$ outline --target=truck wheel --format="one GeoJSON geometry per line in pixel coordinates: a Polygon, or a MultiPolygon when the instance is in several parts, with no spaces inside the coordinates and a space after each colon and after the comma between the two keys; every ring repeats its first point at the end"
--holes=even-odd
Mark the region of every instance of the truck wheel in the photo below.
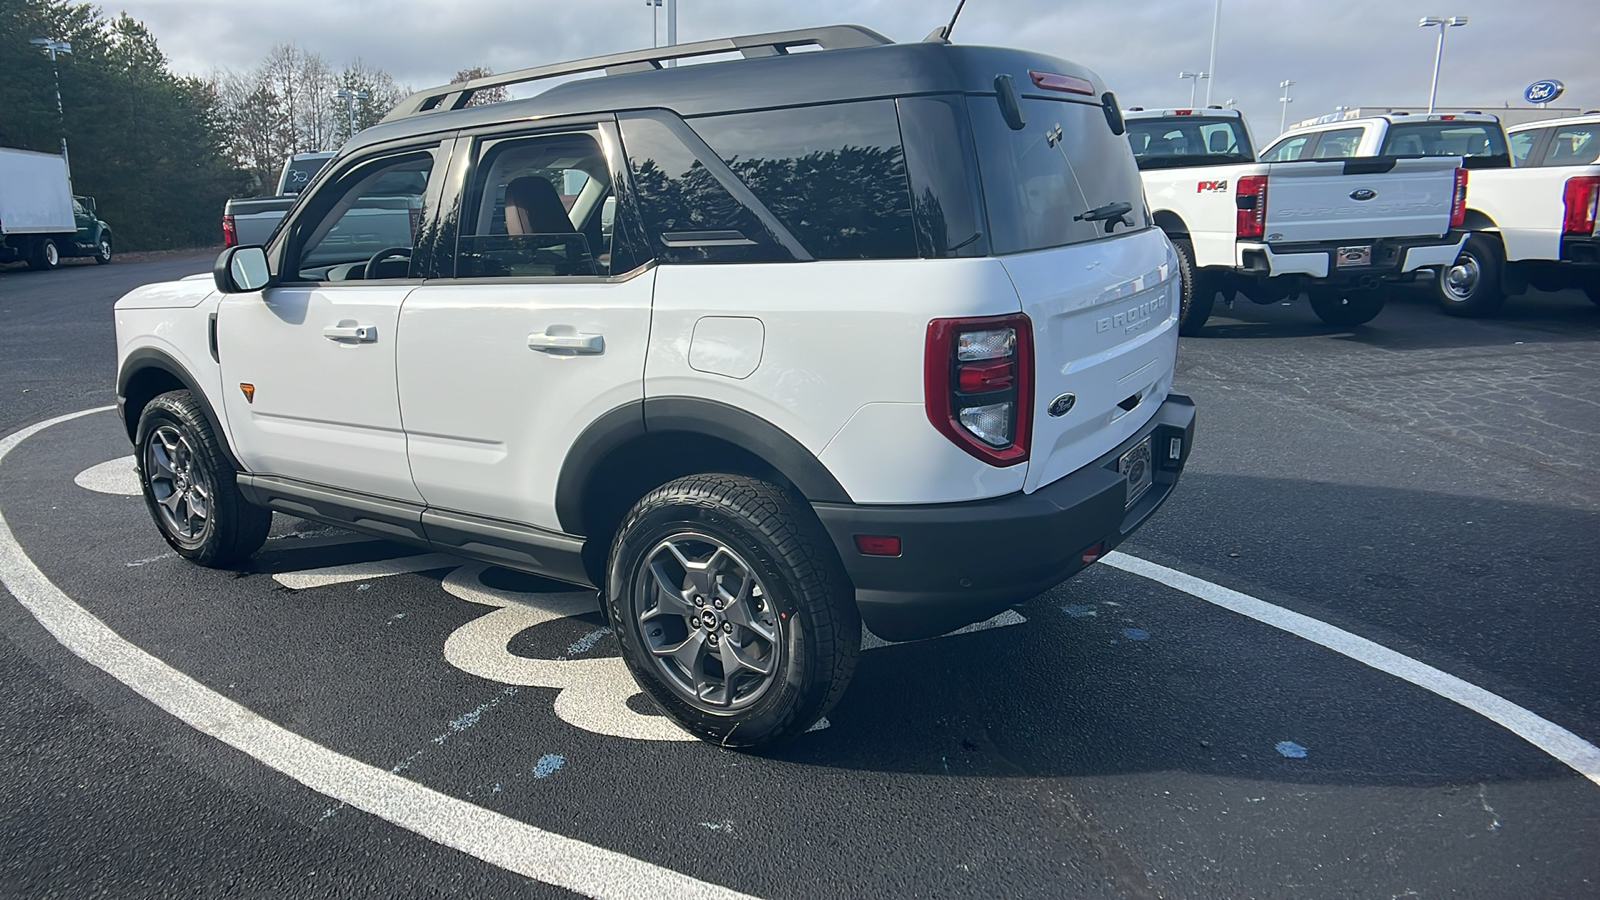
{"type": "Polygon", "coordinates": [[[1307,293],[1314,313],[1327,324],[1346,327],[1365,324],[1375,318],[1384,308],[1383,294],[1376,290],[1367,290],[1318,288],[1307,293]]]}
{"type": "Polygon", "coordinates": [[[96,247],[95,260],[97,264],[107,264],[112,260],[113,252],[113,247],[111,235],[102,235],[96,247]]]}
{"type": "Polygon", "coordinates": [[[1455,264],[1441,270],[1437,280],[1437,296],[1440,307],[1446,314],[1464,317],[1481,317],[1491,315],[1498,311],[1506,300],[1501,281],[1504,262],[1502,253],[1496,239],[1475,233],[1468,238],[1455,264]]]}
{"type": "Polygon", "coordinates": [[[59,247],[53,238],[41,238],[35,245],[34,253],[29,262],[30,268],[37,270],[52,270],[59,266],[61,259],[61,255],[59,247]]]}
{"type": "Polygon", "coordinates": [[[789,491],[750,477],[706,473],[678,479],[652,491],[629,511],[612,547],[606,578],[607,613],[634,679],[673,720],[692,734],[728,747],[749,748],[791,739],[813,725],[841,696],[853,672],[859,650],[861,624],[850,585],[828,537],[789,491]]]}
{"type": "Polygon", "coordinates": [[[272,511],[248,503],[238,490],[232,465],[196,400],[187,390],[159,394],[141,411],[136,432],[136,460],[145,502],[162,536],[179,555],[207,567],[223,567],[244,560],[263,545],[271,525],[272,511]]]}
{"type": "Polygon", "coordinates": [[[1179,333],[1183,336],[1194,336],[1200,333],[1211,313],[1217,291],[1214,279],[1195,267],[1192,243],[1186,238],[1172,238],[1172,244],[1177,252],[1180,281],[1180,292],[1179,333]]]}

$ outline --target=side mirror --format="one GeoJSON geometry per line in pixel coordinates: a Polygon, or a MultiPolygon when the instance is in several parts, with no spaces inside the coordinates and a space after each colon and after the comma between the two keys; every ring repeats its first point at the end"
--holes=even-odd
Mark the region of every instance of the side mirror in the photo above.
{"type": "Polygon", "coordinates": [[[245,293],[261,290],[269,285],[271,278],[264,250],[261,246],[237,246],[226,249],[219,257],[213,271],[215,284],[220,292],[227,293],[245,293]]]}

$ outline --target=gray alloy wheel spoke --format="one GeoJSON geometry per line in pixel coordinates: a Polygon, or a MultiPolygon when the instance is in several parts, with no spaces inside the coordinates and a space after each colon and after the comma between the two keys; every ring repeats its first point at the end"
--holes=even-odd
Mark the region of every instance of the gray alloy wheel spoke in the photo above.
{"type": "Polygon", "coordinates": [[[744,670],[767,676],[772,674],[772,664],[770,658],[765,662],[758,661],[745,653],[743,649],[731,640],[727,640],[720,643],[720,656],[725,672],[730,677],[739,670],[744,670]]]}
{"type": "Polygon", "coordinates": [[[209,500],[199,486],[193,486],[187,494],[187,502],[192,518],[203,521],[209,517],[210,509],[209,500]]]}
{"type": "Polygon", "coordinates": [[[656,604],[640,613],[638,619],[642,623],[661,616],[675,616],[686,619],[692,615],[693,610],[682,589],[672,583],[670,576],[664,571],[661,562],[652,562],[650,566],[651,576],[655,583],[656,591],[656,604]]]}
{"type": "Polygon", "coordinates": [[[183,493],[174,491],[159,502],[167,509],[176,521],[179,515],[178,509],[183,499],[183,493]]]}

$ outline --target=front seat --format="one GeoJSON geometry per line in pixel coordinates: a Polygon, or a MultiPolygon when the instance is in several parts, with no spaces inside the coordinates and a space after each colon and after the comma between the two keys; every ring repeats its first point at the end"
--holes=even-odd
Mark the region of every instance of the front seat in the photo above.
{"type": "Polygon", "coordinates": [[[508,183],[505,192],[505,216],[507,233],[512,235],[571,234],[575,229],[563,203],[550,181],[538,176],[522,176],[508,183]]]}

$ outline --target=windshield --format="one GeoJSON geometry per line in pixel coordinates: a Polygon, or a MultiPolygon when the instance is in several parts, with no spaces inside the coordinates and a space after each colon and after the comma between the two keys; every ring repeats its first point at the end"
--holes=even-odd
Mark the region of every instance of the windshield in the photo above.
{"type": "Polygon", "coordinates": [[[1433,121],[1395,124],[1389,126],[1380,155],[1405,156],[1457,156],[1499,164],[1509,167],[1511,162],[1503,131],[1498,122],[1433,121]]]}
{"type": "Polygon", "coordinates": [[[1140,169],[1195,166],[1210,164],[1253,161],[1253,150],[1240,118],[1232,117],[1218,117],[1212,118],[1164,116],[1160,118],[1133,119],[1127,120],[1127,137],[1140,169]]]}
{"type": "Polygon", "coordinates": [[[329,161],[329,157],[290,160],[286,166],[282,181],[282,195],[297,195],[308,185],[312,179],[329,161]]]}

